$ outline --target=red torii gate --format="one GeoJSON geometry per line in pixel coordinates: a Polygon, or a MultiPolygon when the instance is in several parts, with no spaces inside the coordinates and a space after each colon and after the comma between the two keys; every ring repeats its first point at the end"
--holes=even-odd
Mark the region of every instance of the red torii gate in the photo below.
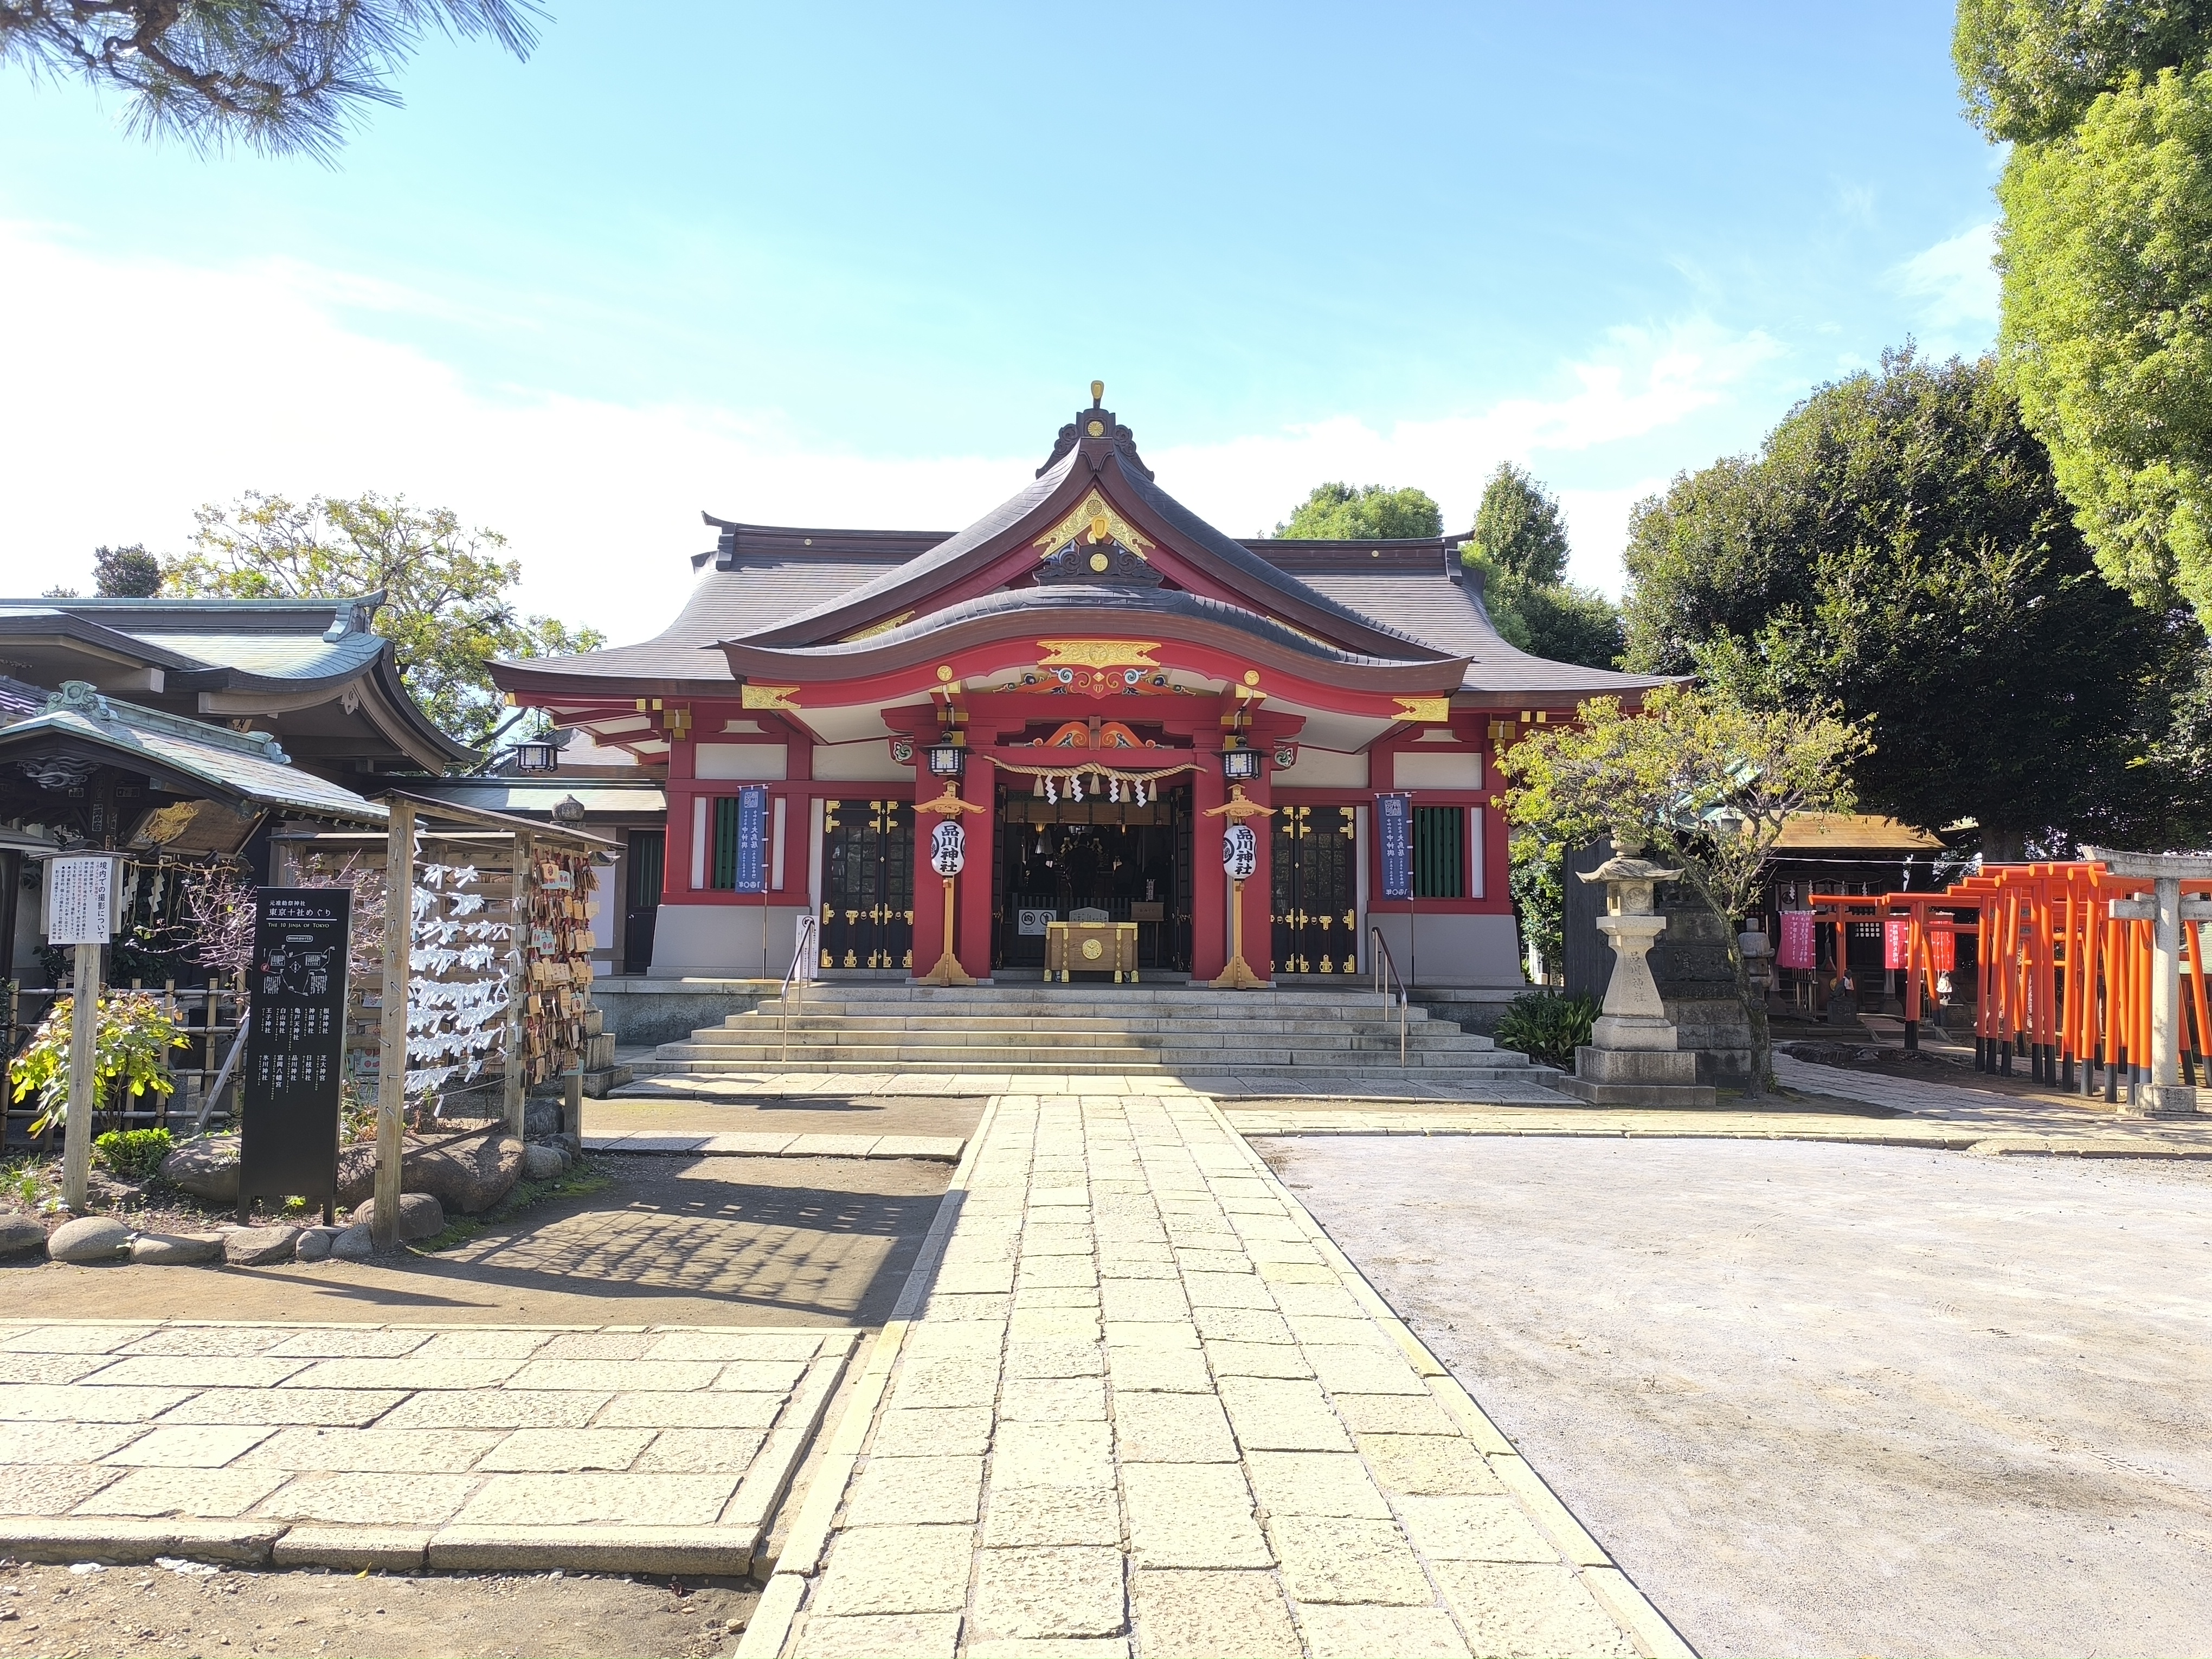
{"type": "MultiPolygon", "coordinates": [[[[2152,922],[2136,911],[2144,881],[2115,875],[2100,860],[1991,866],[1941,892],[1813,896],[1814,915],[1836,929],[1837,963],[1843,964],[1848,924],[1878,920],[1886,931],[1902,922],[1903,951],[1885,951],[1886,963],[1905,969],[1905,1046],[1915,1048],[1923,994],[1933,994],[1939,940],[1968,932],[1977,939],[1976,1069],[2009,1075],[2015,1051],[2027,1057],[2033,1080],[2087,1095],[2101,1087],[2106,1100],[2118,1102],[2124,1079],[2131,1103],[2146,1079],[2151,1038],[2152,922]]],[[[2180,1059],[2185,1081],[2212,1080],[2203,1069],[2212,1039],[2212,995],[2209,995],[2204,923],[2192,921],[2182,928],[2185,981],[2180,1059]]],[[[2188,896],[2212,896],[2212,879],[2183,884],[2188,896]]]]}

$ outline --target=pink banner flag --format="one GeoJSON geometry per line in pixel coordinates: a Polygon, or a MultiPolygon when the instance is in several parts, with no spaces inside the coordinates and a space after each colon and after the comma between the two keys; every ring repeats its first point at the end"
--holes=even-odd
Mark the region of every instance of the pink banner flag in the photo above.
{"type": "Polygon", "coordinates": [[[1781,939],[1777,959],[1778,967],[1795,969],[1812,969],[1816,964],[1814,915],[1809,911],[1784,911],[1781,915],[1781,939]]]}

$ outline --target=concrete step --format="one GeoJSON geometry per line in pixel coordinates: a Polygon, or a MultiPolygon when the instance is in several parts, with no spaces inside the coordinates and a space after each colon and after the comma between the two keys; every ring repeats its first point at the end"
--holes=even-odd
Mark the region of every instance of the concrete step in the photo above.
{"type": "MultiPolygon", "coordinates": [[[[1317,1043],[1341,1043],[1383,1036],[1395,1044],[1399,1034],[1395,1025],[1331,1024],[1302,1026],[1288,1023],[1267,1023],[1261,1027],[1211,1026],[1188,1027],[1170,1024],[1159,1029],[1135,1029],[1103,1024],[1030,1026],[1012,1030],[976,1028],[962,1022],[841,1022],[794,1019],[788,1028],[754,1023],[702,1028],[684,1040],[694,1046],[740,1045],[805,1040],[890,1042],[925,1037],[980,1046],[1047,1046],[1112,1042],[1152,1046],[1167,1043],[1248,1046],[1295,1040],[1317,1043]]],[[[1473,1052],[1489,1052],[1494,1045],[1451,1027],[1407,1027],[1405,1036],[1408,1047],[1449,1047],[1473,1052]]]]}
{"type": "Polygon", "coordinates": [[[810,1076],[843,1073],[909,1073],[921,1075],[1066,1076],[1076,1072],[1104,1072],[1136,1076],[1221,1077],[1279,1081],[1292,1091],[1301,1081],[1323,1078],[1351,1078],[1370,1083],[1407,1079],[1428,1085],[1478,1086],[1509,1084],[1556,1086],[1561,1073],[1544,1066],[1397,1066],[1395,1054],[1357,1065],[1339,1060],[1319,1063],[1224,1063],[1218,1056],[1167,1066],[1151,1056],[1142,1061],[1103,1060],[1080,1065],[1036,1060],[915,1060],[859,1062],[848,1055],[801,1060],[795,1054],[789,1064],[650,1060],[634,1064],[637,1077],[665,1077],[781,1074],[810,1076]]]}
{"type": "MultiPolygon", "coordinates": [[[[641,1070],[765,1070],[814,1063],[854,1070],[939,1068],[972,1072],[1099,1070],[1242,1071],[1249,1067],[1334,1070],[1401,1066],[1395,1044],[1372,1044],[1354,1048],[1322,1048],[1291,1044],[1261,1049],[1224,1049],[1209,1045],[1172,1049],[1096,1047],[995,1050],[942,1044],[794,1044],[786,1055],[781,1046],[749,1049],[666,1044],[650,1059],[631,1063],[641,1070]]],[[[1404,1063],[1409,1068],[1525,1076],[1532,1070],[1524,1059],[1516,1064],[1499,1054],[1408,1049],[1404,1063]]]]}
{"type": "Polygon", "coordinates": [[[780,997],[659,1048],[637,1067],[641,1074],[847,1071],[1047,1074],[1084,1071],[1269,1076],[1291,1079],[1325,1072],[1379,1077],[1404,1071],[1431,1079],[1540,1081],[1553,1073],[1415,1006],[1405,1011],[1402,1063],[1398,1009],[1350,981],[1339,988],[1223,992],[1184,984],[932,988],[890,983],[817,985],[791,998],[787,1020],[780,997]]]}
{"type": "MultiPolygon", "coordinates": [[[[1064,983],[1058,981],[976,987],[857,987],[815,984],[793,994],[793,1003],[816,1004],[939,1006],[959,1005],[1001,1006],[1018,1001],[1048,1003],[1087,1002],[1126,1007],[1235,1008],[1268,1005],[1303,1010],[1334,1005],[1379,1006],[1383,999],[1370,988],[1352,981],[1334,990],[1286,990],[1267,988],[1239,992],[1175,985],[1091,983],[1079,980],[1064,983]]],[[[761,1007],[775,1008],[782,1000],[778,993],[762,997],[761,1007]]]]}
{"type": "MultiPolygon", "coordinates": [[[[1282,1031],[1367,1029],[1385,1024],[1395,1030],[1397,1017],[1349,1012],[1305,1017],[1255,1015],[1241,1018],[1201,1014],[1109,1014],[1091,1007],[1055,1012],[955,1012],[848,1011],[811,1008],[794,1010],[787,1018],[790,1028],[833,1026],[857,1030],[914,1030],[952,1025],[981,1031],[1014,1034],[1068,1030],[1106,1030],[1165,1032],[1282,1031]]],[[[746,1013],[726,1016],[719,1029],[736,1030],[781,1028],[787,1023],[781,1013],[746,1013]]],[[[1407,1020],[1407,1028],[1465,1036],[1455,1024],[1415,1018],[1407,1020]]]]}

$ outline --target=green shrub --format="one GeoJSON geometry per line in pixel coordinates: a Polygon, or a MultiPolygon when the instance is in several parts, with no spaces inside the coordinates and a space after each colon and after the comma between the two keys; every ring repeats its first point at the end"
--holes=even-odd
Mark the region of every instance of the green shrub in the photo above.
{"type": "Polygon", "coordinates": [[[163,1127],[104,1133],[94,1140],[92,1150],[94,1163],[124,1180],[143,1182],[155,1176],[174,1146],[170,1132],[163,1127]]]}
{"type": "Polygon", "coordinates": [[[1589,996],[1569,996],[1552,989],[1540,989],[1521,995],[1510,1003],[1497,1030],[1496,1041],[1502,1047],[1519,1050],[1538,1063],[1571,1067],[1576,1048],[1590,1042],[1593,1024],[1601,1008],[1597,1000],[1589,996]]]}
{"type": "MultiPolygon", "coordinates": [[[[100,1000],[96,1008],[94,1078],[96,1097],[91,1109],[120,1108],[125,1093],[135,1100],[150,1091],[166,1097],[175,1086],[167,1070],[167,1050],[190,1046],[173,1014],[151,994],[115,992],[100,1000]]],[[[20,1103],[37,1090],[42,1110],[27,1131],[33,1137],[65,1121],[69,1106],[74,1000],[67,996],[54,1000],[44,1021],[10,1066],[14,1100],[20,1103]]]]}

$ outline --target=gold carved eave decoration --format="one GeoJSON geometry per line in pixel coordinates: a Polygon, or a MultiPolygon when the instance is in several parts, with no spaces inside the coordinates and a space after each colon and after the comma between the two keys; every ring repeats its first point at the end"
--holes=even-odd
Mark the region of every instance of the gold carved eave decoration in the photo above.
{"type": "Polygon", "coordinates": [[[862,641],[889,632],[913,620],[917,612],[912,609],[842,637],[838,643],[852,643],[862,641]]]}
{"type": "Polygon", "coordinates": [[[1158,669],[1152,653],[1161,648],[1161,642],[1084,639],[1080,640],[1040,640],[1038,643],[1045,654],[1040,658],[1040,667],[1068,667],[1158,669]]]}
{"type": "Polygon", "coordinates": [[[798,710],[797,695],[800,688],[795,685],[780,686],[760,684],[748,681],[741,688],[741,707],[745,710],[772,712],[794,712],[798,710]]]}
{"type": "Polygon", "coordinates": [[[1079,538],[1091,543],[1116,541],[1142,559],[1155,544],[1135,528],[1108,502],[1096,485],[1066,516],[1032,544],[1046,557],[1079,538]]]}
{"type": "Polygon", "coordinates": [[[1400,696],[1395,698],[1401,708],[1398,719],[1412,721],[1442,723],[1448,721],[1450,714],[1449,696],[1411,697],[1400,696]]]}

